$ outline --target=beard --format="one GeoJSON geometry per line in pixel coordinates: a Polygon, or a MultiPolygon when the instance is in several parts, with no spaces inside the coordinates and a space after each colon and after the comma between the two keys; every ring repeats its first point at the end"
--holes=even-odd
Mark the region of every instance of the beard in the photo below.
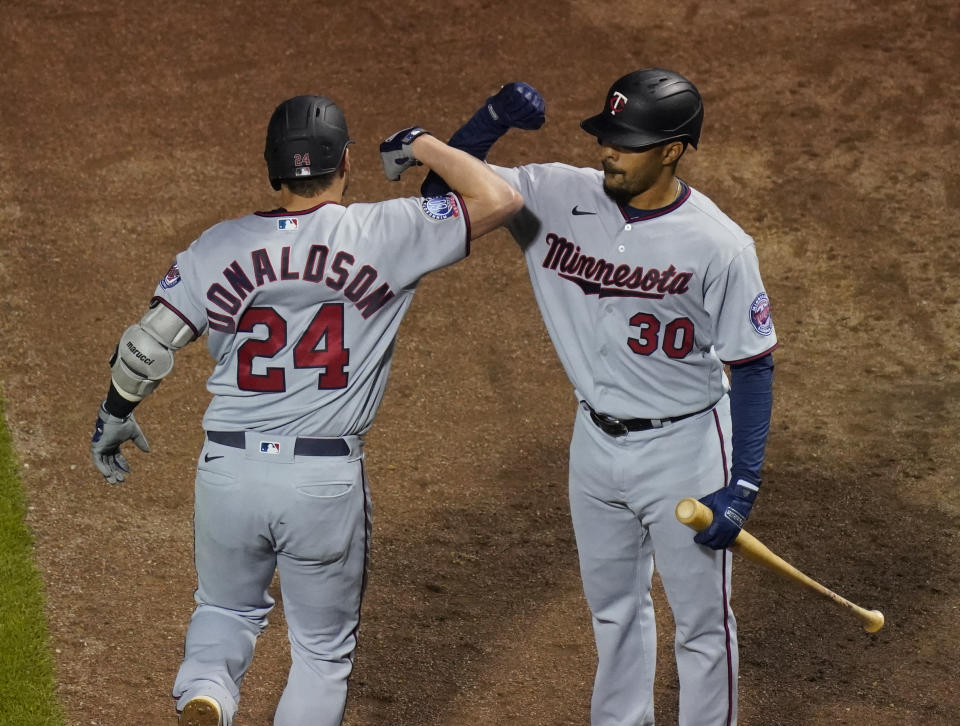
{"type": "Polygon", "coordinates": [[[618,169],[604,164],[603,168],[604,174],[603,189],[607,196],[616,203],[625,206],[629,205],[631,200],[650,189],[657,181],[657,177],[648,172],[630,176],[618,169]]]}
{"type": "Polygon", "coordinates": [[[603,189],[606,195],[614,202],[622,206],[629,205],[630,200],[637,195],[633,190],[625,187],[612,187],[605,178],[603,184],[603,189]]]}

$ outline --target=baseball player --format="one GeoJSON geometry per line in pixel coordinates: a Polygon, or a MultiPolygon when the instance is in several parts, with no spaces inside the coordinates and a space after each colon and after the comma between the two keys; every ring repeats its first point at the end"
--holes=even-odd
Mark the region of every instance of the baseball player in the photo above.
{"type": "MultiPolygon", "coordinates": [[[[656,645],[651,579],[655,562],[676,622],[675,649],[680,685],[679,722],[681,726],[732,726],[737,718],[737,628],[730,606],[731,559],[727,549],[748,517],[759,488],[772,402],[772,354],[777,341],[752,239],[706,197],[677,176],[677,166],[688,147],[699,143],[703,114],[701,95],[691,82],[676,72],[650,67],[619,78],[608,91],[602,111],[580,123],[597,141],[598,170],[553,163],[495,169],[524,195],[526,208],[511,221],[511,230],[523,249],[535,296],[578,403],[569,461],[569,497],[585,595],[592,614],[598,657],[591,711],[592,726],[637,726],[654,724],[653,691],[656,645]],[[714,524],[694,537],[673,515],[679,499],[695,495],[714,510],[714,524]]],[[[511,124],[488,102],[450,140],[481,159],[511,124]]],[[[544,101],[529,85],[514,83],[499,91],[535,109],[544,101]]],[[[443,180],[431,172],[420,191],[430,194],[444,190],[443,180]]]]}
{"type": "Polygon", "coordinates": [[[466,257],[471,241],[496,227],[523,205],[518,193],[476,158],[447,146],[417,126],[395,133],[380,146],[386,176],[396,181],[405,168],[418,163],[443,175],[454,191],[433,197],[343,205],[343,195],[351,173],[348,127],[340,107],[323,96],[305,95],[286,100],[275,109],[267,129],[265,155],[270,182],[279,193],[279,207],[213,225],[179,255],[157,287],[146,314],[123,333],[111,362],[112,381],[98,415],[91,445],[94,463],[110,483],[122,482],[131,468],[119,449],[129,439],[145,452],[149,446],[132,412],[171,370],[176,350],[206,333],[215,365],[206,385],[213,397],[203,417],[206,439],[198,461],[195,485],[196,608],[187,630],[184,658],[172,690],[183,726],[228,726],[236,714],[241,683],[274,603],[267,590],[278,570],[291,646],[292,666],[274,717],[274,726],[335,726],[341,723],[354,653],[371,536],[371,506],[362,442],[382,399],[399,326],[422,276],[466,257]]]}

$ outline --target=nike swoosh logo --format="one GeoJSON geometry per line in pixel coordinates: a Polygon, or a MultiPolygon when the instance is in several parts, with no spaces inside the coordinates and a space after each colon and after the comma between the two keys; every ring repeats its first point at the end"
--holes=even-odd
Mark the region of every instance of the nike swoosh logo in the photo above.
{"type": "Polygon", "coordinates": [[[205,463],[208,463],[213,460],[219,459],[225,457],[223,455],[213,456],[206,454],[204,458],[205,463]]]}
{"type": "Polygon", "coordinates": [[[585,215],[596,215],[596,212],[580,210],[578,206],[574,206],[572,210],[572,214],[576,216],[585,215]]]}

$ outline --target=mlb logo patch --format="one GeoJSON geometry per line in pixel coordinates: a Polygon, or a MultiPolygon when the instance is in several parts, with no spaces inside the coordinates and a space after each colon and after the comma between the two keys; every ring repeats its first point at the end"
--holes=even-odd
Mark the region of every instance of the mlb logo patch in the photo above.
{"type": "Polygon", "coordinates": [[[311,167],[305,166],[306,167],[295,168],[295,177],[307,177],[311,176],[311,167]]]}
{"type": "Polygon", "coordinates": [[[177,264],[175,262],[169,269],[164,278],[160,282],[161,289],[169,289],[181,282],[181,278],[177,264]]]}
{"type": "Polygon", "coordinates": [[[757,333],[764,336],[770,336],[773,330],[773,324],[770,305],[768,298],[765,292],[761,292],[754,300],[750,308],[750,320],[757,333]]]}
{"type": "Polygon", "coordinates": [[[260,453],[265,454],[280,455],[280,443],[272,441],[260,441],[260,453]]]}
{"type": "Polygon", "coordinates": [[[421,207],[424,214],[428,217],[435,220],[444,220],[453,217],[459,216],[459,211],[456,199],[453,195],[445,195],[445,196],[425,198],[422,200],[421,207]]]}
{"type": "Polygon", "coordinates": [[[294,217],[289,217],[287,218],[281,218],[277,219],[277,228],[281,231],[295,231],[298,229],[299,219],[294,217]]]}

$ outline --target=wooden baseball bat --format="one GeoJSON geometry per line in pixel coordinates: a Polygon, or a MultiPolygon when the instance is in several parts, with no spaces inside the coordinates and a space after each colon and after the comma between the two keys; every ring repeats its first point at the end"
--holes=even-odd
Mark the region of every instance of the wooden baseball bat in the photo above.
{"type": "MultiPolygon", "coordinates": [[[[879,631],[884,626],[884,616],[879,610],[867,610],[847,600],[804,574],[775,554],[755,537],[742,529],[738,536],[730,548],[748,559],[752,560],[769,569],[804,585],[850,611],[863,623],[866,631],[871,633],[879,631]]],[[[694,498],[685,498],[678,503],[675,513],[678,521],[699,532],[708,527],[713,521],[713,511],[694,498]]]]}

